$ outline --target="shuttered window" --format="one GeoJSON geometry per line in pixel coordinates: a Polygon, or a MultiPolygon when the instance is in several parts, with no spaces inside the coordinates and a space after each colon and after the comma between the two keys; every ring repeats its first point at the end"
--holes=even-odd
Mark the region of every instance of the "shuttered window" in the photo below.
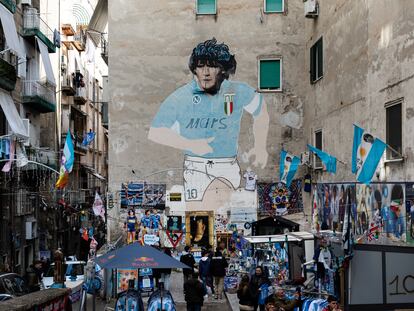
{"type": "Polygon", "coordinates": [[[216,0],[196,0],[196,8],[197,14],[202,15],[216,14],[216,0]]]}
{"type": "Polygon", "coordinates": [[[314,83],[323,77],[323,41],[322,37],[311,47],[310,52],[310,77],[311,83],[314,83]]]}
{"type": "Polygon", "coordinates": [[[402,148],[402,100],[386,107],[386,143],[399,153],[393,151],[388,147],[386,153],[387,160],[397,159],[401,158],[402,148]]]}
{"type": "Polygon", "coordinates": [[[264,0],[264,12],[266,13],[270,13],[283,12],[284,10],[284,0],[264,0]]]}
{"type": "Polygon", "coordinates": [[[259,60],[259,90],[281,90],[281,59],[268,59],[264,60],[259,60]]]}

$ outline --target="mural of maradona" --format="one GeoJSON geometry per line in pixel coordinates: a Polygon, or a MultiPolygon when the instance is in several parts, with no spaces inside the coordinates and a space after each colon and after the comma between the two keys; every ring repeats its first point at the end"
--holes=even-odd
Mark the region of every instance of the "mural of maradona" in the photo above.
{"type": "Polygon", "coordinates": [[[193,50],[189,60],[189,67],[194,76],[193,80],[176,90],[164,100],[152,122],[147,138],[157,143],[184,150],[184,188],[186,201],[201,201],[209,185],[216,179],[220,179],[236,190],[240,185],[241,177],[239,165],[237,161],[238,143],[242,116],[245,111],[253,116],[253,124],[254,146],[248,153],[249,158],[255,156],[253,165],[264,168],[268,158],[266,143],[269,124],[269,117],[266,106],[261,94],[257,93],[254,88],[245,83],[228,80],[230,76],[236,72],[236,63],[235,56],[231,54],[227,45],[223,43],[219,44],[214,38],[197,45],[193,50]]]}

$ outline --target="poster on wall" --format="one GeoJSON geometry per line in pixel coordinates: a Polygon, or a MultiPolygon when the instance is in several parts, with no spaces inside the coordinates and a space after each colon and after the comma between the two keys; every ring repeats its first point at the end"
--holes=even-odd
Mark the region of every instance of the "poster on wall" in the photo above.
{"type": "Polygon", "coordinates": [[[229,221],[227,215],[228,214],[215,214],[215,219],[214,226],[215,232],[221,232],[219,233],[227,232],[228,230],[228,225],[229,221]]]}
{"type": "Polygon", "coordinates": [[[393,242],[406,242],[406,215],[405,192],[405,184],[399,183],[374,183],[369,185],[357,184],[356,189],[357,214],[354,232],[357,239],[363,237],[365,242],[374,243],[389,244],[393,242]]]}
{"type": "Polygon", "coordinates": [[[293,180],[291,184],[288,188],[282,183],[258,183],[257,187],[258,199],[259,213],[261,216],[270,215],[282,216],[284,215],[303,212],[302,187],[302,180],[293,180]]]}
{"type": "Polygon", "coordinates": [[[138,270],[134,269],[118,269],[117,272],[117,281],[118,279],[117,288],[117,293],[119,293],[128,289],[128,281],[134,279],[135,281],[135,288],[137,288],[138,280],[138,270]]]}
{"type": "Polygon", "coordinates": [[[407,243],[414,244],[414,183],[406,183],[406,214],[407,224],[406,237],[407,243]]]}
{"type": "Polygon", "coordinates": [[[192,245],[196,245],[200,247],[205,246],[203,247],[208,247],[209,245],[209,216],[191,216],[190,219],[190,240],[192,245]]]}
{"type": "Polygon", "coordinates": [[[123,183],[121,187],[121,208],[136,207],[140,207],[160,209],[165,209],[166,191],[166,184],[153,184],[141,182],[131,182],[129,183],[123,183]]]}
{"type": "MultiPolygon", "coordinates": [[[[351,213],[350,218],[352,225],[355,221],[356,217],[356,203],[355,184],[353,183],[336,184],[324,183],[315,184],[313,196],[313,207],[312,211],[313,215],[313,227],[317,227],[321,230],[330,230],[342,233],[344,225],[346,212],[348,209],[351,213]]],[[[356,228],[353,224],[351,228],[356,228]]]]}

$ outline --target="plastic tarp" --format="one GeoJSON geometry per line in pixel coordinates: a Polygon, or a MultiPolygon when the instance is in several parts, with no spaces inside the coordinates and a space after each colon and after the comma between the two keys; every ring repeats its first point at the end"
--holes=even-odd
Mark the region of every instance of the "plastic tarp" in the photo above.
{"type": "Polygon", "coordinates": [[[3,111],[5,115],[10,127],[14,134],[27,138],[27,131],[25,126],[16,108],[12,98],[9,94],[4,91],[0,89],[0,104],[3,111]]]}
{"type": "Polygon", "coordinates": [[[44,43],[36,37],[36,38],[40,52],[42,59],[43,64],[46,74],[47,79],[51,84],[56,85],[55,77],[54,76],[52,67],[48,51],[48,49],[44,43]]]}
{"type": "Polygon", "coordinates": [[[1,4],[0,5],[0,16],[1,22],[6,39],[7,47],[16,52],[19,56],[19,57],[23,57],[24,55],[17,33],[16,26],[14,21],[13,14],[1,4]]]}

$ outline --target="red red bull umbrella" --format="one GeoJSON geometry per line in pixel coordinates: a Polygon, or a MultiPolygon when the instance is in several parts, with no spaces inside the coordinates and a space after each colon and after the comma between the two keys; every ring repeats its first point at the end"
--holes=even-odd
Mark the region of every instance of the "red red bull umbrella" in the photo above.
{"type": "Polygon", "coordinates": [[[130,269],[151,268],[155,269],[164,268],[189,268],[188,266],[158,250],[151,246],[142,246],[136,242],[107,253],[106,254],[95,259],[96,263],[102,268],[113,269],[130,269]]]}

